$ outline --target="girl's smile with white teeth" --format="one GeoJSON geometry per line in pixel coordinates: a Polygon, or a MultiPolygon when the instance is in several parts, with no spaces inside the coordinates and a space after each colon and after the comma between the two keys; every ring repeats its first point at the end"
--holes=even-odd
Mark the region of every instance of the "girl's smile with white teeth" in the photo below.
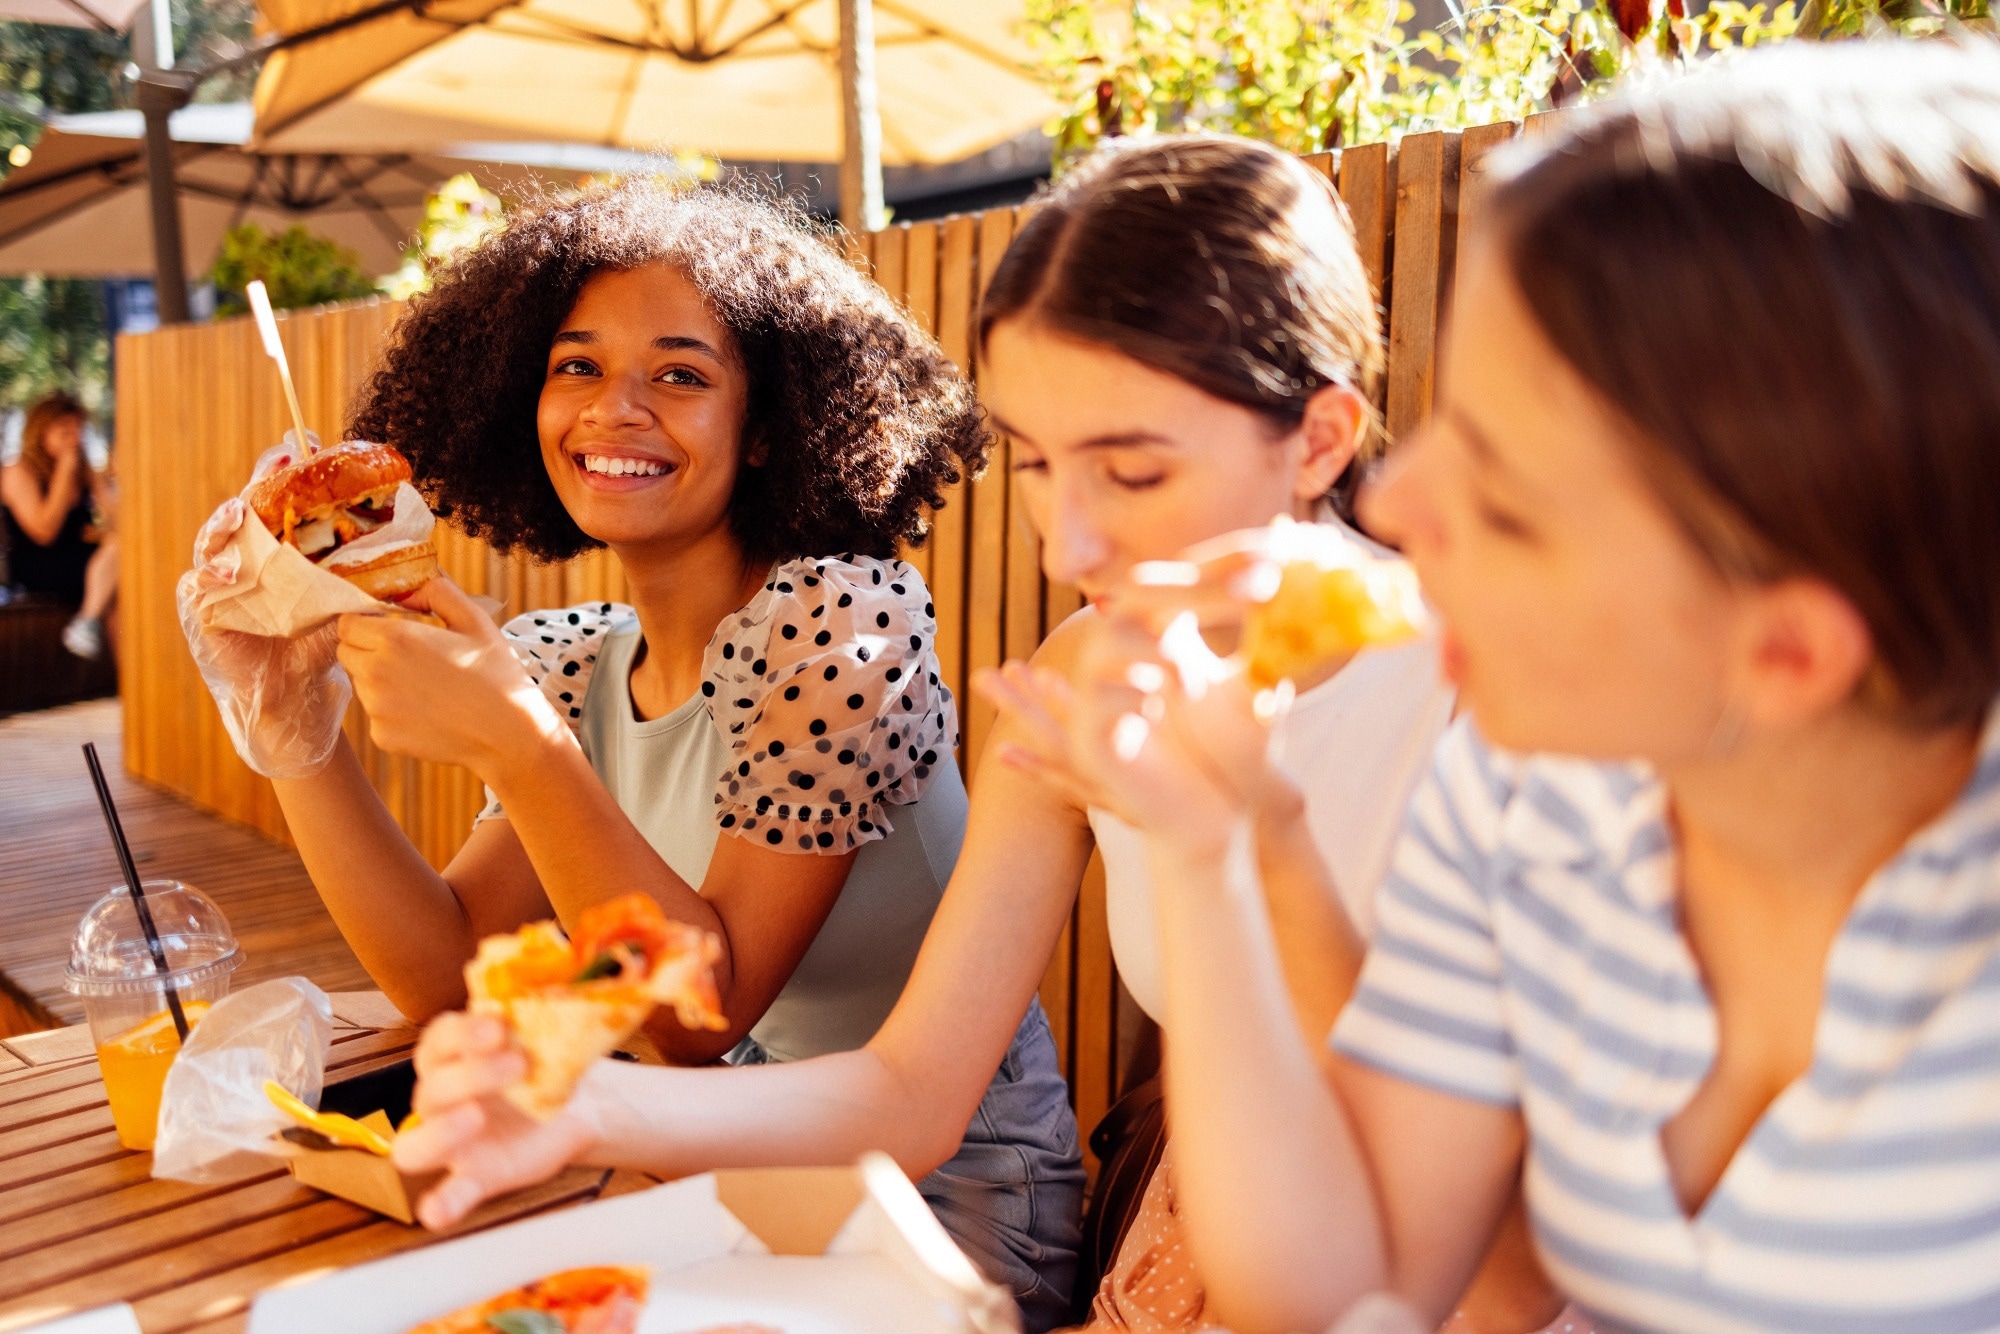
{"type": "Polygon", "coordinates": [[[648,477],[661,476],[675,470],[671,465],[661,460],[585,453],[576,457],[579,464],[586,472],[609,476],[641,476],[648,477]]]}

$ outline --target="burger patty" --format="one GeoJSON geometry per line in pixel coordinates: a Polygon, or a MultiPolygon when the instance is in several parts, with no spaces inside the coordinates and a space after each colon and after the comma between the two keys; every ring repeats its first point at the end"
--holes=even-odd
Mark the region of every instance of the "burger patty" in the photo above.
{"type": "Polygon", "coordinates": [[[323,560],[346,543],[379,529],[393,520],[396,490],[392,487],[363,497],[353,504],[319,512],[316,516],[301,521],[291,530],[290,539],[300,552],[316,563],[323,560]]]}

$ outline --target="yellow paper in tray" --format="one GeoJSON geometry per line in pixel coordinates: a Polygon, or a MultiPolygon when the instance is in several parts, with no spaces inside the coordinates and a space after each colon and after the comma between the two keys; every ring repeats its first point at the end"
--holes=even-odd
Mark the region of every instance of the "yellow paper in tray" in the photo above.
{"type": "Polygon", "coordinates": [[[300,1125],[324,1136],[335,1144],[363,1150],[386,1158],[392,1153],[391,1141],[372,1127],[345,1115],[315,1111],[277,1083],[267,1080],[263,1088],[268,1099],[300,1125]]]}

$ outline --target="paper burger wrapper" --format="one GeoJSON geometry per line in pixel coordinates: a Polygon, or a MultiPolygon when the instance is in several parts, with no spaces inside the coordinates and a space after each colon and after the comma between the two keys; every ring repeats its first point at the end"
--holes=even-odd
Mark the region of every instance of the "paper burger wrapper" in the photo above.
{"type": "MultiPolygon", "coordinates": [[[[238,575],[232,584],[202,593],[196,610],[202,627],[289,639],[317,628],[345,613],[380,614],[400,612],[400,607],[371,597],[330,569],[314,565],[295,548],[278,542],[246,503],[244,519],[223,550],[236,552],[238,575]]],[[[398,490],[392,522],[346,546],[329,559],[329,565],[362,563],[409,544],[429,540],[436,521],[417,490],[405,481],[398,490]]]]}

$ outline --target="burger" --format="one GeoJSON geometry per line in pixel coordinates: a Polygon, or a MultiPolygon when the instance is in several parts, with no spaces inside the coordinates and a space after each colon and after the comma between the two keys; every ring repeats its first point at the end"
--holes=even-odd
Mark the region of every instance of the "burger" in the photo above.
{"type": "Polygon", "coordinates": [[[318,451],[276,469],[252,484],[244,499],[276,540],[299,551],[308,561],[351,582],[372,597],[386,601],[401,600],[441,572],[429,539],[430,513],[409,483],[413,472],[407,459],[391,445],[351,441],[318,451]],[[398,504],[413,511],[398,522],[398,504]]]}

